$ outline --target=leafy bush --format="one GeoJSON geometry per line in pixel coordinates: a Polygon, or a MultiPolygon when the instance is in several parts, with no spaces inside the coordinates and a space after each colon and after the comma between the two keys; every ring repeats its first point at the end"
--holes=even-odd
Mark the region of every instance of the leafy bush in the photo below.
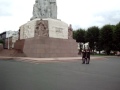
{"type": "Polygon", "coordinates": [[[5,42],[2,40],[0,40],[0,44],[3,44],[5,42]]]}

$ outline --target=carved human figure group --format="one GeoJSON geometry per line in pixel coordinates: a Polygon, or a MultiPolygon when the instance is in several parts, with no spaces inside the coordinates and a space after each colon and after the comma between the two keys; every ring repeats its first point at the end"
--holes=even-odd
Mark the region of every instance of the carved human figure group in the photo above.
{"type": "Polygon", "coordinates": [[[34,5],[33,8],[33,18],[32,16],[31,20],[38,18],[50,18],[57,19],[57,9],[56,0],[36,0],[34,5]]]}

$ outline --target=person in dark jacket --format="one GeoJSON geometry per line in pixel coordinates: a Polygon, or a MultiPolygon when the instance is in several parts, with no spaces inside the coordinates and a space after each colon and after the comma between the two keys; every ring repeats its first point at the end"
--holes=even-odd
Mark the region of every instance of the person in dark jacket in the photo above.
{"type": "Polygon", "coordinates": [[[88,48],[86,51],[86,64],[89,64],[90,60],[90,50],[88,48]]]}
{"type": "Polygon", "coordinates": [[[85,63],[86,59],[85,61],[86,57],[86,51],[85,48],[82,52],[82,64],[86,64],[85,63]]]}

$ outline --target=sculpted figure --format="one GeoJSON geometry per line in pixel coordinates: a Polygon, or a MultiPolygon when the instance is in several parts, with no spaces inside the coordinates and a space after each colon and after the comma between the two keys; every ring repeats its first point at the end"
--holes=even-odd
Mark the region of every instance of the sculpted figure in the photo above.
{"type": "Polygon", "coordinates": [[[56,0],[36,0],[34,5],[33,8],[33,17],[30,19],[32,20],[36,18],[50,18],[57,19],[57,9],[56,0]]]}
{"type": "Polygon", "coordinates": [[[50,4],[51,12],[51,17],[53,18],[57,18],[57,9],[56,0],[50,0],[50,4]]]}
{"type": "Polygon", "coordinates": [[[36,18],[41,17],[40,7],[38,1],[39,0],[36,0],[36,4],[34,4],[33,11],[33,18],[36,18]]]}
{"type": "Polygon", "coordinates": [[[68,37],[70,40],[73,36],[73,29],[71,23],[68,28],[68,37]]]}

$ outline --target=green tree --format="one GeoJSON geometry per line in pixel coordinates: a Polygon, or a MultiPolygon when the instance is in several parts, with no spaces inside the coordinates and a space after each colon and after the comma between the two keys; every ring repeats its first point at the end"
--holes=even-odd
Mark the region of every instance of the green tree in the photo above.
{"type": "Polygon", "coordinates": [[[73,31],[73,39],[75,39],[76,41],[77,36],[76,32],[77,34],[77,31],[73,31]]]}
{"type": "Polygon", "coordinates": [[[99,51],[99,54],[100,54],[100,51],[104,50],[103,49],[102,42],[101,44],[100,36],[98,42],[96,42],[96,50],[99,51]]]}
{"type": "Polygon", "coordinates": [[[114,33],[114,39],[117,52],[118,51],[120,51],[120,21],[116,26],[114,33]]]}
{"type": "Polygon", "coordinates": [[[88,28],[86,35],[86,41],[89,42],[89,45],[91,49],[93,52],[94,53],[95,46],[96,44],[99,40],[99,28],[95,26],[88,28]]]}
{"type": "Polygon", "coordinates": [[[112,49],[113,51],[117,51],[117,47],[116,42],[117,44],[116,39],[116,33],[115,35],[116,31],[116,25],[112,25],[113,31],[113,43],[112,41],[113,45],[112,43],[112,49]]]}
{"type": "Polygon", "coordinates": [[[85,35],[86,31],[85,30],[80,28],[81,29],[79,29],[75,31],[73,31],[73,37],[76,41],[77,42],[78,42],[80,47],[80,51],[79,52],[83,51],[82,50],[82,48],[81,43],[85,43],[85,35]]]}
{"type": "Polygon", "coordinates": [[[0,44],[3,44],[4,43],[2,39],[0,39],[0,44]]]}
{"type": "Polygon", "coordinates": [[[85,42],[85,30],[83,29],[79,29],[73,32],[73,38],[77,40],[75,41],[79,43],[80,42],[86,43],[85,42]]]}
{"type": "Polygon", "coordinates": [[[104,50],[106,51],[107,55],[109,55],[112,49],[113,43],[113,27],[110,25],[106,25],[102,27],[100,33],[101,44],[102,44],[104,50]]]}

